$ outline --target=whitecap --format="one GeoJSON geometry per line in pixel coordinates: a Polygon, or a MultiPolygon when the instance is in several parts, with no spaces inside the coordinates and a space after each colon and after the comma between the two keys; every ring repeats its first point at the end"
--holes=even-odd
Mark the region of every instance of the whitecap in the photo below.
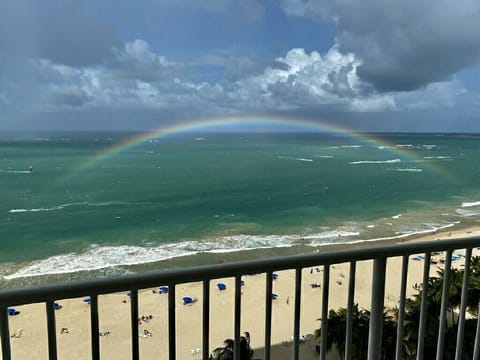
{"type": "Polygon", "coordinates": [[[392,170],[403,172],[423,172],[423,169],[415,168],[396,168],[398,169],[394,169],[392,170]]]}
{"type": "Polygon", "coordinates": [[[480,201],[475,201],[477,202],[463,202],[461,206],[464,207],[471,207],[480,206],[480,201]]]}
{"type": "Polygon", "coordinates": [[[315,161],[313,159],[305,158],[300,158],[288,156],[278,156],[278,159],[285,159],[299,161],[307,162],[311,162],[315,161]]]}
{"type": "Polygon", "coordinates": [[[411,144],[397,144],[394,146],[402,148],[412,148],[415,146],[411,144]]]}
{"type": "Polygon", "coordinates": [[[23,174],[31,174],[32,172],[33,171],[25,170],[0,170],[0,172],[5,173],[23,174]]]}
{"type": "Polygon", "coordinates": [[[452,160],[454,159],[450,156],[424,156],[424,159],[429,160],[452,160]]]}
{"type": "Polygon", "coordinates": [[[68,207],[79,206],[100,207],[113,206],[117,206],[134,205],[135,203],[126,202],[122,201],[110,201],[106,202],[86,202],[68,203],[41,208],[19,209],[12,209],[8,211],[11,213],[36,212],[44,212],[61,210],[68,207]]]}
{"type": "Polygon", "coordinates": [[[397,163],[402,161],[399,159],[392,159],[390,160],[381,160],[377,161],[369,160],[364,160],[349,162],[349,164],[357,165],[358,164],[378,164],[393,163],[397,163]]]}
{"type": "Polygon", "coordinates": [[[33,212],[42,212],[53,211],[61,209],[63,209],[63,206],[53,206],[55,207],[45,208],[41,208],[23,209],[13,209],[9,210],[9,213],[14,213],[33,212]]]}

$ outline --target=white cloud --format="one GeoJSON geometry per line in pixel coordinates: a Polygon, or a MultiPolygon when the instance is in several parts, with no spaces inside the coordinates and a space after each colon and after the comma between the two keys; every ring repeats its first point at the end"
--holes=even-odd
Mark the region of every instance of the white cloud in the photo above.
{"type": "MultiPolygon", "coordinates": [[[[81,67],[69,66],[42,59],[31,61],[32,73],[36,81],[28,96],[36,96],[35,102],[40,110],[49,112],[67,109],[94,111],[101,109],[171,111],[188,116],[208,116],[218,114],[227,114],[278,111],[305,111],[310,113],[327,109],[343,112],[372,112],[449,107],[454,107],[468,96],[458,81],[431,84],[423,89],[407,92],[378,93],[374,88],[359,77],[357,71],[363,62],[352,53],[342,53],[336,45],[323,55],[315,51],[308,53],[302,48],[291,49],[282,57],[277,57],[272,65],[252,75],[250,70],[238,71],[233,78],[227,77],[215,82],[199,81],[192,77],[189,65],[173,62],[151,50],[148,43],[142,39],[126,43],[120,50],[116,50],[114,59],[102,65],[81,67]]],[[[9,105],[6,100],[14,98],[1,95],[0,102],[9,105]]],[[[0,89],[0,94],[8,94],[4,89],[0,89]]],[[[21,104],[21,97],[15,97],[17,102],[21,104]]]]}
{"type": "Polygon", "coordinates": [[[356,70],[361,62],[352,54],[341,54],[336,47],[334,47],[323,57],[316,51],[309,54],[305,53],[304,49],[291,49],[284,58],[276,58],[279,68],[267,68],[261,75],[238,81],[243,100],[248,93],[258,101],[265,99],[265,106],[278,107],[284,109],[293,109],[307,106],[316,107],[324,105],[335,106],[342,110],[365,111],[376,111],[396,108],[392,97],[384,95],[380,96],[368,89],[368,85],[364,83],[357,77],[356,70]]]}
{"type": "Polygon", "coordinates": [[[282,0],[281,4],[284,11],[288,16],[306,17],[323,22],[333,22],[336,27],[336,42],[343,53],[354,53],[356,57],[362,60],[357,72],[360,78],[374,85],[377,90],[382,92],[399,91],[409,91],[421,88],[431,83],[447,81],[457,72],[470,66],[480,63],[480,2],[469,0],[447,0],[440,4],[435,0],[384,0],[380,1],[334,0],[282,0]]]}
{"type": "Polygon", "coordinates": [[[133,40],[135,41],[125,43],[123,51],[117,51],[117,56],[120,61],[130,62],[134,62],[150,64],[154,64],[160,66],[170,66],[174,64],[168,61],[167,61],[165,57],[154,54],[150,49],[148,42],[140,39],[133,40]]]}

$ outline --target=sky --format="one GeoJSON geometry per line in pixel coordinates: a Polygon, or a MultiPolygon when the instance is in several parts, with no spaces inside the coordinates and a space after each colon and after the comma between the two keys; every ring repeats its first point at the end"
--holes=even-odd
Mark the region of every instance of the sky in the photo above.
{"type": "Polygon", "coordinates": [[[262,116],[312,120],[358,131],[377,132],[480,132],[480,1],[476,0],[262,0],[83,0],[0,0],[0,130],[134,130],[147,131],[198,120],[228,117],[262,116]]]}

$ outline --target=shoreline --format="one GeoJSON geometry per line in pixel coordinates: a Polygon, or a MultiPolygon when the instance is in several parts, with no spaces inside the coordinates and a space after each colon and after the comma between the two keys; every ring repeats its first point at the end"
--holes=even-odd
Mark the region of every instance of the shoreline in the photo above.
{"type": "MultiPolygon", "coordinates": [[[[125,292],[99,296],[100,341],[102,358],[126,359],[130,358],[130,312],[129,299],[125,292]]],[[[189,283],[176,286],[177,359],[200,359],[202,324],[202,283],[189,283]],[[193,305],[182,305],[182,296],[192,296],[198,299],[193,305]]],[[[89,307],[82,299],[59,299],[62,308],[55,312],[57,321],[57,343],[59,358],[80,359],[88,358],[90,348],[89,307]]],[[[139,316],[149,320],[139,321],[140,353],[144,358],[166,359],[168,354],[167,296],[163,294],[153,294],[151,289],[139,290],[139,316]]],[[[278,271],[279,278],[273,282],[273,291],[279,296],[272,304],[272,357],[276,359],[291,359],[295,294],[294,283],[295,275],[293,270],[278,271]]],[[[11,338],[12,352],[15,359],[29,359],[34,351],[38,355],[38,359],[47,358],[45,311],[44,304],[30,304],[17,307],[21,314],[9,318],[11,335],[20,334],[11,338]]],[[[318,328],[321,315],[323,272],[321,267],[302,269],[302,285],[300,334],[307,337],[308,341],[300,346],[300,358],[308,360],[318,358],[314,351],[317,340],[310,336],[318,328]]],[[[242,307],[241,330],[250,332],[255,358],[262,358],[265,332],[264,325],[265,274],[243,276],[245,284],[242,288],[242,307]]],[[[211,280],[210,351],[221,345],[225,338],[233,337],[234,278],[211,280]],[[216,287],[217,282],[224,282],[228,289],[220,292],[216,287]]],[[[346,306],[349,276],[349,263],[331,265],[329,308],[336,310],[346,306]]],[[[356,274],[355,301],[362,308],[369,308],[371,299],[372,260],[358,262],[356,274]]],[[[388,259],[387,266],[385,296],[385,306],[394,306],[398,301],[401,271],[401,256],[388,259]]],[[[420,236],[391,240],[392,243],[472,237],[480,236],[480,227],[467,227],[456,229],[449,229],[420,236]]],[[[423,261],[416,261],[410,256],[407,297],[415,293],[414,284],[420,283],[423,273],[423,261]]],[[[429,275],[434,276],[439,266],[431,265],[429,275]]],[[[474,256],[480,252],[475,248],[474,256]]],[[[341,248],[353,246],[344,244],[341,248]]],[[[375,246],[378,242],[367,245],[375,246]]]]}
{"type": "Polygon", "coordinates": [[[269,257],[279,257],[303,254],[351,249],[416,241],[426,241],[453,238],[464,238],[480,236],[480,227],[461,223],[434,230],[429,230],[422,233],[416,233],[368,240],[352,240],[342,243],[329,243],[317,246],[303,245],[295,245],[287,247],[259,248],[255,249],[220,252],[202,252],[191,255],[179,256],[164,260],[128,265],[120,265],[90,270],[84,270],[65,272],[30,275],[10,278],[11,274],[1,276],[0,285],[5,288],[12,288],[30,286],[39,286],[79,280],[87,280],[93,278],[106,278],[125,275],[131,273],[141,273],[187,267],[208,265],[247,260],[254,260],[269,257]]]}

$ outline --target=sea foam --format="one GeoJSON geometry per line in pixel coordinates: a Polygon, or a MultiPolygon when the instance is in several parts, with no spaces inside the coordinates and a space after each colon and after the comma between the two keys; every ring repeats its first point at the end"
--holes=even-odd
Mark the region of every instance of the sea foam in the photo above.
{"type": "Polygon", "coordinates": [[[480,215],[480,209],[456,209],[456,213],[461,216],[466,217],[470,217],[480,215]]]}
{"type": "Polygon", "coordinates": [[[164,260],[203,253],[223,253],[264,248],[290,247],[297,244],[301,238],[299,235],[238,235],[223,237],[213,240],[204,240],[200,241],[192,240],[160,245],[155,247],[126,245],[116,246],[104,246],[92,245],[84,252],[63,254],[36,261],[13,273],[3,276],[8,280],[25,277],[30,277],[46,275],[74,273],[84,271],[98,270],[111,267],[136,265],[157,262],[164,260]]]}
{"type": "Polygon", "coordinates": [[[10,280],[19,278],[72,273],[124,266],[128,266],[144,264],[203,253],[226,253],[258,249],[279,248],[285,248],[299,245],[318,246],[326,245],[334,242],[338,243],[338,239],[342,237],[342,242],[354,236],[358,236],[359,232],[353,229],[343,227],[335,230],[330,230],[306,236],[298,234],[280,235],[242,235],[226,236],[208,240],[189,240],[155,246],[136,246],[132,245],[108,246],[91,245],[87,250],[81,253],[71,253],[52,256],[48,258],[35,261],[13,273],[4,275],[5,279],[10,280]]]}
{"type": "Polygon", "coordinates": [[[480,206],[480,201],[476,201],[478,202],[463,202],[461,206],[464,207],[471,207],[480,206]]]}

